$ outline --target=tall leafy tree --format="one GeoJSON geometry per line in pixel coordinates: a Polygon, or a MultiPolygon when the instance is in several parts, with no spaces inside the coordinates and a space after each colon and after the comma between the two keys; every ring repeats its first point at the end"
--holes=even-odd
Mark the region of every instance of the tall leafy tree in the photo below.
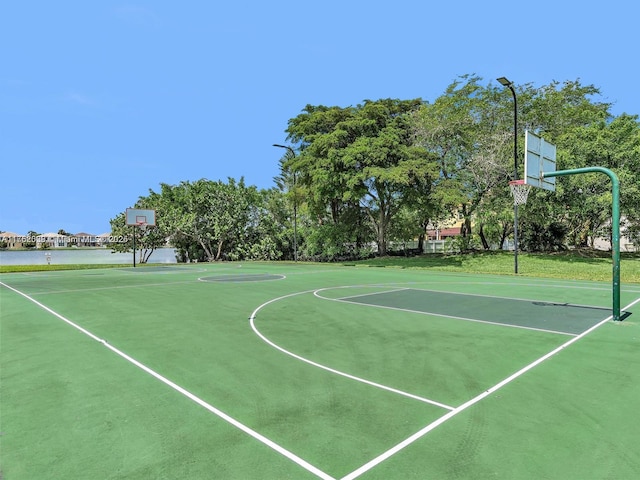
{"type": "Polygon", "coordinates": [[[303,183],[298,181],[301,174],[291,168],[296,156],[288,149],[279,162],[280,174],[273,179],[277,189],[271,192],[267,192],[265,199],[268,205],[265,211],[277,223],[281,225],[284,235],[278,235],[280,247],[286,258],[293,259],[299,252],[304,250],[304,238],[300,234],[299,226],[304,224],[304,216],[302,212],[306,212],[306,189],[303,183]]]}
{"type": "Polygon", "coordinates": [[[307,107],[306,112],[290,121],[288,131],[290,139],[305,146],[300,156],[293,160],[295,169],[302,173],[302,180],[308,189],[314,210],[321,218],[327,213],[335,225],[348,217],[351,225],[368,225],[375,237],[380,255],[386,255],[388,224],[407,198],[406,193],[415,180],[426,181],[435,173],[430,157],[424,150],[413,145],[408,114],[418,108],[422,103],[421,99],[407,100],[384,99],[376,101],[366,101],[361,105],[344,109],[320,107],[307,107]],[[366,223],[353,220],[365,214],[366,223]]]}
{"type": "MultiPolygon", "coordinates": [[[[413,115],[412,124],[416,144],[422,147],[438,160],[439,173],[432,196],[440,207],[432,210],[434,216],[430,220],[436,223],[455,213],[462,215],[463,221],[461,232],[463,238],[470,244],[473,222],[489,219],[479,215],[482,202],[489,198],[494,207],[498,206],[495,197],[504,199],[505,185],[513,170],[513,161],[509,162],[509,146],[512,139],[506,126],[511,118],[502,104],[502,93],[494,87],[482,87],[480,76],[466,75],[457,79],[447,87],[446,91],[431,104],[426,104],[413,115]]],[[[489,246],[487,240],[482,238],[485,248],[489,246]]],[[[506,208],[508,204],[504,202],[499,208],[506,208]]],[[[480,222],[480,234],[484,231],[480,222]]]]}
{"type": "MultiPolygon", "coordinates": [[[[573,81],[555,82],[537,89],[528,86],[522,93],[523,103],[521,114],[523,127],[535,131],[557,147],[557,169],[562,170],[594,166],[608,166],[606,151],[610,152],[613,145],[605,145],[601,131],[606,131],[612,119],[609,103],[598,101],[600,90],[592,85],[584,85],[578,80],[573,81]]],[[[563,248],[566,243],[578,246],[587,246],[590,239],[600,234],[610,218],[610,186],[597,174],[562,177],[557,179],[555,193],[533,189],[526,207],[522,210],[523,233],[528,239],[524,247],[531,250],[563,248]]]]}
{"type": "Polygon", "coordinates": [[[110,244],[109,247],[116,252],[129,252],[133,251],[135,234],[135,246],[138,257],[138,263],[142,264],[147,262],[154,251],[159,248],[166,246],[168,238],[170,234],[169,227],[161,203],[161,199],[155,194],[152,191],[149,196],[141,196],[132,208],[149,209],[156,209],[156,226],[143,226],[145,227],[126,225],[125,211],[120,213],[110,220],[111,230],[112,236],[119,240],[110,244]]]}
{"type": "MultiPolygon", "coordinates": [[[[415,140],[439,159],[440,178],[455,183],[452,191],[460,194],[450,198],[450,207],[455,205],[464,218],[462,236],[469,235],[474,224],[485,249],[491,247],[485,233],[503,243],[506,234],[510,234],[507,218],[513,209],[506,182],[513,177],[513,102],[509,91],[492,85],[482,86],[480,77],[465,75],[453,82],[433,104],[425,104],[414,117],[415,140]]],[[[525,129],[533,130],[558,146],[558,169],[585,167],[587,152],[595,153],[605,147],[609,153],[622,149],[604,141],[604,136],[583,133],[597,126],[609,130],[611,125],[610,104],[597,101],[599,90],[591,85],[584,85],[577,81],[557,82],[538,88],[528,84],[515,87],[518,100],[518,177],[522,178],[523,139],[525,129]]],[[[562,245],[566,234],[573,241],[584,242],[585,238],[591,237],[606,224],[608,217],[602,204],[608,200],[601,185],[585,177],[559,181],[558,192],[554,195],[533,189],[527,207],[521,210],[521,219],[529,230],[526,248],[538,249],[562,245]],[[586,202],[579,192],[589,192],[586,202]],[[550,232],[554,232],[554,239],[548,238],[550,232]]],[[[633,122],[626,122],[627,127],[633,129],[633,122]]],[[[625,145],[633,145],[633,141],[627,141],[625,145]]],[[[626,148],[627,154],[634,148],[626,148]]]]}
{"type": "Polygon", "coordinates": [[[166,203],[176,241],[186,245],[197,244],[197,249],[189,248],[193,254],[203,253],[205,261],[221,260],[224,254],[230,255],[235,249],[242,249],[250,219],[251,205],[255,201],[256,187],[247,187],[242,178],[238,181],[229,178],[227,183],[202,179],[192,182],[184,181],[174,187],[163,186],[166,203]]]}
{"type": "MultiPolygon", "coordinates": [[[[563,136],[562,157],[566,168],[576,168],[592,166],[602,166],[613,170],[621,180],[621,213],[623,217],[623,226],[632,235],[640,224],[640,183],[637,176],[640,171],[640,125],[636,116],[622,115],[610,121],[595,121],[588,125],[576,127],[563,136]]],[[[574,243],[585,246],[596,237],[610,235],[611,196],[611,185],[599,174],[568,176],[560,181],[557,195],[562,204],[566,205],[571,213],[565,220],[574,236],[574,243]]]]}
{"type": "Polygon", "coordinates": [[[111,228],[111,235],[118,240],[109,244],[109,248],[115,252],[132,252],[134,245],[134,234],[135,236],[135,248],[138,255],[137,263],[147,263],[154,251],[167,245],[167,240],[169,233],[167,229],[167,225],[163,217],[161,209],[157,209],[158,204],[154,200],[149,197],[140,197],[133,208],[156,209],[156,226],[147,226],[141,227],[126,224],[125,212],[121,212],[110,220],[111,228]]]}

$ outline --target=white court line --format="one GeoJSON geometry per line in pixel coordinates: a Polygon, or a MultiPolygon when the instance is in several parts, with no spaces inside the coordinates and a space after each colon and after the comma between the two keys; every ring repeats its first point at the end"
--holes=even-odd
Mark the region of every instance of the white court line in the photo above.
{"type": "Polygon", "coordinates": [[[283,353],[308,364],[340,376],[384,390],[426,403],[445,409],[452,411],[456,408],[433,400],[422,397],[400,390],[358,377],[313,361],[289,351],[278,345],[270,340],[258,330],[255,324],[256,314],[265,306],[280,300],[302,294],[314,293],[319,290],[308,290],[310,291],[299,292],[272,299],[264,303],[256,308],[249,318],[251,327],[253,330],[264,342],[283,353]]]}
{"type": "MultiPolygon", "coordinates": [[[[344,297],[339,297],[335,299],[341,301],[349,299],[367,296],[379,295],[388,293],[392,293],[400,291],[410,290],[415,289],[410,287],[405,287],[401,288],[396,288],[389,290],[374,292],[365,293],[357,295],[353,295],[344,297]]],[[[328,289],[322,289],[314,292],[314,296],[323,299],[327,299],[327,297],[323,297],[317,294],[318,291],[326,290],[328,289]]]]}
{"type": "Polygon", "coordinates": [[[138,288],[171,285],[186,284],[196,282],[193,280],[187,280],[185,281],[170,282],[158,283],[138,284],[126,285],[120,285],[104,287],[99,287],[80,289],[57,290],[32,293],[31,295],[36,296],[53,294],[68,293],[74,293],[96,291],[118,289],[138,288]]]}
{"type": "Polygon", "coordinates": [[[0,281],[1,285],[20,295],[74,328],[78,330],[92,339],[100,343],[118,355],[183,395],[202,407],[259,441],[323,480],[335,480],[334,478],[306,461],[250,428],[181,387],[123,352],[107,343],[107,341],[98,337],[92,333],[24,293],[0,281]]]}
{"type": "MultiPolygon", "coordinates": [[[[575,337],[569,340],[555,349],[519,370],[492,387],[451,411],[412,435],[395,446],[360,467],[344,477],[340,480],[353,480],[368,471],[433,430],[437,427],[458,414],[482,400],[532,369],[582,338],[604,324],[610,321],[613,317],[609,316],[597,324],[575,337]]],[[[626,310],[640,302],[640,297],[633,302],[622,309],[626,310]]]]}
{"type": "Polygon", "coordinates": [[[236,273],[226,274],[216,275],[212,277],[199,277],[197,280],[204,283],[258,283],[279,280],[285,280],[287,277],[283,274],[255,273],[244,273],[240,274],[236,273]],[[276,276],[280,278],[254,279],[250,277],[259,277],[261,276],[276,276]],[[236,279],[240,277],[245,279],[236,279]],[[208,279],[213,278],[212,281],[208,279]]]}
{"type": "MultiPolygon", "coordinates": [[[[526,302],[538,302],[554,304],[561,304],[558,301],[544,300],[515,297],[498,296],[486,294],[480,294],[461,292],[455,292],[438,290],[417,288],[406,288],[409,289],[424,292],[443,294],[460,295],[465,296],[478,297],[502,300],[512,300],[526,302]]],[[[566,304],[567,306],[605,310],[607,308],[594,305],[572,304],[566,304]]]]}

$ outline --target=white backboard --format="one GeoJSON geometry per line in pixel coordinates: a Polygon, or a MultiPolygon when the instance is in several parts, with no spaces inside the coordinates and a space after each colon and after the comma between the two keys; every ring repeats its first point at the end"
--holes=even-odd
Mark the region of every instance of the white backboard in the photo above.
{"type": "Polygon", "coordinates": [[[524,161],[525,169],[525,183],[540,188],[553,191],[555,190],[555,177],[544,178],[543,173],[555,172],[556,168],[556,149],[555,145],[548,143],[541,137],[526,130],[525,133],[525,157],[524,161]]]}
{"type": "Polygon", "coordinates": [[[155,215],[156,211],[152,209],[144,209],[126,208],[126,225],[138,225],[155,226],[156,222],[155,215]]]}

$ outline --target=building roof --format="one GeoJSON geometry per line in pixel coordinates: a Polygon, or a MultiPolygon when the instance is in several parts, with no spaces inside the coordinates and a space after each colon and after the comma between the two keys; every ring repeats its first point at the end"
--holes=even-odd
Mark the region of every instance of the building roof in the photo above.
{"type": "Polygon", "coordinates": [[[67,237],[66,235],[62,235],[57,233],[50,232],[48,233],[44,233],[37,236],[40,237],[55,238],[62,237],[67,237]]]}

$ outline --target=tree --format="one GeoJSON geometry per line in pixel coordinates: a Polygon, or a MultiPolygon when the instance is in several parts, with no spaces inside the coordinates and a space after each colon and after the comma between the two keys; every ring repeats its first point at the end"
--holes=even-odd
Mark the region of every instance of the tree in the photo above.
{"type": "MultiPolygon", "coordinates": [[[[640,188],[637,175],[640,170],[640,126],[636,116],[623,115],[610,121],[596,121],[588,125],[576,127],[563,136],[562,161],[564,168],[577,168],[593,166],[601,166],[613,170],[621,180],[621,213],[623,217],[623,228],[632,231],[640,219],[640,188]]],[[[569,176],[559,183],[557,196],[571,213],[566,219],[575,243],[587,246],[587,239],[610,235],[611,195],[611,185],[607,182],[603,182],[599,174],[569,176]]]]}
{"type": "Polygon", "coordinates": [[[280,174],[273,178],[279,195],[275,193],[275,190],[269,195],[265,199],[271,207],[266,209],[276,222],[280,223],[282,229],[287,232],[286,238],[281,238],[280,245],[284,254],[287,258],[295,258],[298,252],[303,249],[303,244],[302,239],[298,234],[298,224],[301,216],[299,215],[304,205],[305,189],[301,183],[297,181],[298,174],[290,167],[295,158],[292,150],[287,150],[285,155],[279,160],[280,174]],[[284,203],[280,201],[284,199],[284,203]]]}
{"type": "MultiPolygon", "coordinates": [[[[366,100],[362,105],[341,109],[337,107],[306,107],[305,112],[289,122],[288,134],[290,139],[303,145],[302,153],[291,161],[290,167],[301,174],[301,181],[308,191],[312,210],[322,223],[327,216],[337,227],[348,219],[351,226],[364,225],[374,233],[380,255],[386,255],[388,226],[391,220],[407,197],[405,194],[416,178],[427,183],[435,171],[429,157],[423,149],[413,146],[408,115],[423,103],[418,99],[404,101],[391,99],[375,101],[366,100]]],[[[364,237],[357,229],[353,229],[357,236],[350,241],[341,234],[333,237],[345,245],[355,241],[356,245],[361,245],[364,237]]],[[[337,228],[334,233],[345,232],[344,228],[337,228]]]]}
{"type": "MultiPolygon", "coordinates": [[[[609,160],[609,156],[620,150],[609,138],[611,125],[615,123],[609,111],[611,104],[597,101],[600,92],[594,85],[582,85],[579,80],[553,83],[538,89],[528,88],[523,92],[522,118],[524,126],[534,130],[557,147],[557,169],[562,170],[594,166],[616,168],[609,160]]],[[[530,237],[527,245],[538,250],[563,248],[565,243],[577,246],[591,246],[594,238],[603,234],[610,220],[611,210],[610,185],[596,174],[563,177],[557,180],[555,193],[533,189],[521,217],[527,231],[522,233],[530,237]],[[549,238],[550,233],[556,234],[554,239],[549,238]]]]}
{"type": "Polygon", "coordinates": [[[284,193],[275,188],[258,191],[257,201],[251,208],[250,221],[245,240],[247,246],[243,257],[255,260],[278,260],[284,257],[293,259],[293,242],[290,206],[284,193]]]}
{"type": "Polygon", "coordinates": [[[156,226],[140,226],[126,225],[126,215],[124,211],[120,213],[110,220],[111,232],[113,237],[124,240],[110,244],[110,248],[115,252],[129,252],[133,251],[134,245],[134,234],[135,236],[135,247],[138,254],[138,264],[147,263],[150,257],[155,250],[165,246],[169,233],[165,212],[160,196],[151,191],[148,197],[140,197],[133,208],[146,209],[154,209],[156,212],[156,226]]]}
{"type": "Polygon", "coordinates": [[[27,241],[23,242],[22,246],[25,248],[34,248],[38,245],[36,239],[42,234],[35,231],[31,230],[27,232],[27,241]]]}
{"type": "Polygon", "coordinates": [[[437,201],[438,208],[432,208],[436,221],[454,212],[462,214],[463,220],[461,231],[464,244],[470,245],[473,221],[478,222],[480,237],[485,248],[489,248],[482,223],[490,218],[480,215],[483,203],[491,204],[492,208],[506,209],[509,205],[504,197],[507,180],[512,176],[513,166],[510,150],[513,141],[507,126],[512,121],[503,103],[503,92],[492,86],[484,87],[480,84],[481,77],[466,75],[460,77],[448,86],[444,94],[436,99],[433,104],[425,104],[413,115],[412,124],[416,144],[421,146],[436,158],[439,174],[431,198],[437,201]]]}
{"type": "Polygon", "coordinates": [[[221,260],[224,255],[240,257],[246,246],[244,240],[249,229],[251,208],[257,201],[257,188],[245,186],[243,178],[238,182],[229,177],[228,183],[203,179],[193,182],[184,181],[176,186],[162,184],[161,194],[172,234],[172,242],[180,248],[184,258],[188,253],[190,259],[194,259],[192,255],[208,261],[221,260]]]}
{"type": "MultiPolygon", "coordinates": [[[[448,210],[456,210],[463,215],[462,236],[470,236],[474,227],[485,249],[494,242],[503,243],[505,236],[513,233],[507,218],[513,210],[506,183],[513,177],[513,104],[511,96],[505,89],[481,85],[481,78],[467,74],[453,82],[433,104],[425,104],[412,116],[416,142],[437,158],[440,171],[439,181],[435,183],[431,197],[435,199],[446,178],[453,194],[440,202],[448,210]]],[[[524,129],[533,130],[558,147],[558,169],[583,167],[589,157],[599,157],[600,161],[591,164],[601,166],[608,155],[619,158],[615,163],[605,160],[604,164],[625,175],[623,164],[633,164],[634,153],[638,140],[631,132],[637,131],[637,118],[626,119],[622,122],[613,121],[609,112],[610,104],[596,101],[600,91],[592,85],[582,85],[579,81],[554,82],[539,89],[527,84],[516,87],[518,102],[518,150],[523,152],[524,129]]],[[[604,204],[608,201],[606,185],[587,177],[560,181],[556,194],[533,190],[519,220],[526,224],[530,235],[540,235],[539,239],[531,238],[525,243],[534,248],[556,248],[566,240],[583,243],[606,227],[609,218],[604,204]],[[555,232],[555,239],[547,239],[549,232],[555,232]]],[[[630,211],[639,203],[635,188],[627,186],[625,198],[632,200],[624,205],[630,211]]],[[[522,178],[522,161],[519,160],[518,177],[522,178]]],[[[629,181],[627,185],[638,183],[629,181]]]]}

